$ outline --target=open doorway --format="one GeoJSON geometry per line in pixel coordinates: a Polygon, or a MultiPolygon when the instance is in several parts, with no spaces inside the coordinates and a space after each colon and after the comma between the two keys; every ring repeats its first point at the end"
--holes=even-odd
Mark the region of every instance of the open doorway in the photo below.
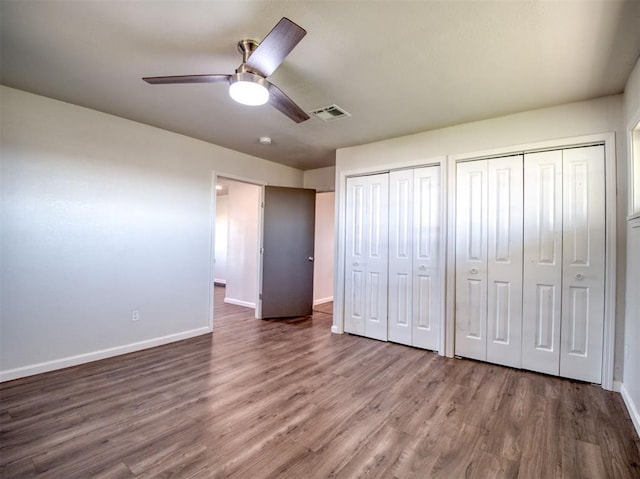
{"type": "Polygon", "coordinates": [[[313,302],[314,310],[324,312],[331,313],[333,304],[333,291],[334,279],[333,275],[334,267],[334,227],[335,205],[335,192],[331,191],[329,192],[317,192],[316,197],[315,236],[314,252],[315,260],[313,294],[313,302]]]}
{"type": "Polygon", "coordinates": [[[261,186],[229,178],[218,176],[216,180],[216,208],[214,284],[216,288],[224,288],[224,302],[255,309],[258,295],[258,284],[260,231],[260,210],[261,186]]]}

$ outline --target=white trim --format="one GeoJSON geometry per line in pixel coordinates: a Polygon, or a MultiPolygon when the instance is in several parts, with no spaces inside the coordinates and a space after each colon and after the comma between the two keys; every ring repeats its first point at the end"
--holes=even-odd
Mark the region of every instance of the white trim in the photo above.
{"type": "Polygon", "coordinates": [[[217,285],[226,285],[226,281],[227,280],[223,279],[214,278],[214,284],[217,285]]]}
{"type": "Polygon", "coordinates": [[[345,255],[344,238],[346,233],[345,226],[346,202],[346,180],[347,176],[341,172],[336,180],[334,225],[335,229],[334,234],[334,295],[333,318],[333,324],[330,332],[341,335],[344,331],[344,309],[345,267],[345,255]]]}
{"type": "Polygon", "coordinates": [[[226,298],[225,296],[224,301],[224,303],[240,306],[255,309],[256,305],[257,304],[253,303],[246,301],[239,300],[231,298],[226,298]]]}
{"type": "Polygon", "coordinates": [[[217,177],[226,179],[260,186],[264,186],[268,184],[266,181],[254,178],[230,174],[218,171],[218,172],[213,171],[217,177]]]}
{"type": "Polygon", "coordinates": [[[615,134],[608,132],[597,134],[561,138],[510,146],[457,154],[448,156],[449,160],[454,162],[494,158],[502,156],[509,156],[548,150],[566,149],[573,147],[578,147],[606,142],[615,134]]]}
{"type": "Polygon", "coordinates": [[[635,428],[638,435],[640,435],[640,414],[638,406],[634,402],[630,394],[625,387],[623,383],[620,386],[620,392],[624,401],[630,416],[635,428]]]}
{"type": "MultiPolygon", "coordinates": [[[[616,293],[617,222],[616,197],[616,168],[615,133],[596,134],[531,143],[449,156],[449,209],[448,218],[455,217],[455,175],[457,162],[511,155],[551,149],[564,149],[576,146],[583,146],[591,144],[604,143],[605,155],[606,219],[605,284],[605,298],[603,352],[602,367],[602,388],[611,391],[613,387],[613,377],[615,346],[616,293]]],[[[447,288],[447,318],[446,325],[448,333],[446,347],[446,356],[452,356],[456,353],[453,338],[455,323],[455,258],[454,254],[455,240],[455,225],[450,221],[448,232],[448,256],[447,269],[448,273],[447,288]]]]}
{"type": "Polygon", "coordinates": [[[613,382],[613,391],[616,392],[620,393],[621,392],[622,382],[617,380],[613,382]]]}
{"type": "Polygon", "coordinates": [[[322,298],[314,300],[313,302],[313,306],[316,306],[322,304],[323,304],[334,301],[333,300],[333,296],[329,296],[329,297],[322,298]]]}
{"type": "Polygon", "coordinates": [[[616,191],[617,193],[615,133],[602,135],[605,145],[605,207],[606,234],[605,241],[605,279],[604,326],[602,372],[602,389],[613,390],[615,347],[616,298],[617,248],[617,218],[616,191]]]}
{"type": "Polygon", "coordinates": [[[262,185],[260,189],[260,195],[258,207],[258,228],[257,237],[258,235],[257,260],[256,297],[255,300],[256,302],[254,315],[256,319],[262,319],[262,287],[263,283],[264,233],[264,214],[265,210],[264,206],[265,198],[265,185],[262,185]]]}
{"type": "Polygon", "coordinates": [[[215,299],[215,231],[217,220],[217,173],[212,170],[212,181],[210,207],[210,241],[209,264],[209,271],[210,271],[208,288],[209,292],[209,314],[208,323],[211,330],[213,330],[214,323],[215,299]]]}
{"type": "Polygon", "coordinates": [[[447,235],[447,258],[446,269],[447,273],[445,287],[447,300],[445,305],[446,309],[445,326],[447,332],[445,346],[445,355],[448,357],[454,357],[455,353],[455,281],[455,261],[456,221],[452,220],[456,217],[456,198],[457,190],[456,162],[454,157],[448,157],[447,161],[448,199],[448,207],[447,218],[453,218],[448,222],[447,235]]]}
{"type": "MultiPolygon", "coordinates": [[[[236,175],[214,170],[212,173],[213,180],[212,185],[212,213],[210,267],[210,292],[211,297],[209,303],[209,324],[213,330],[214,316],[214,286],[216,282],[215,277],[215,229],[216,207],[217,192],[216,187],[218,178],[222,178],[234,181],[256,185],[260,188],[260,199],[257,207],[260,209],[259,214],[257,255],[257,275],[255,279],[257,287],[256,290],[256,302],[259,304],[233,300],[228,301],[225,297],[225,302],[255,309],[255,317],[260,319],[261,311],[261,303],[260,299],[262,280],[262,259],[261,250],[263,242],[262,234],[263,232],[263,217],[264,191],[264,186],[269,185],[266,181],[254,178],[236,175]]],[[[226,286],[226,280],[223,281],[226,286]]]]}
{"type": "MultiPolygon", "coordinates": [[[[634,141],[634,131],[640,127],[640,109],[634,113],[628,123],[627,123],[625,132],[627,147],[627,174],[628,180],[627,191],[628,197],[627,199],[628,207],[627,211],[629,216],[633,216],[640,215],[640,210],[634,210],[636,187],[640,187],[640,185],[635,185],[636,172],[634,162],[634,151],[633,147],[634,141]]],[[[640,156],[640,152],[635,153],[640,156]]]]}
{"type": "Polygon", "coordinates": [[[2,382],[61,369],[121,355],[154,347],[179,341],[193,337],[211,333],[211,327],[203,327],[195,329],[129,344],[54,360],[22,367],[4,371],[0,371],[0,382],[2,382]]]}
{"type": "Polygon", "coordinates": [[[448,213],[448,197],[449,185],[448,181],[449,175],[447,157],[442,157],[440,163],[440,239],[439,265],[441,286],[440,291],[440,336],[438,354],[441,356],[447,356],[447,343],[448,337],[453,335],[448,334],[447,321],[447,265],[448,245],[447,236],[449,220],[448,213]]]}

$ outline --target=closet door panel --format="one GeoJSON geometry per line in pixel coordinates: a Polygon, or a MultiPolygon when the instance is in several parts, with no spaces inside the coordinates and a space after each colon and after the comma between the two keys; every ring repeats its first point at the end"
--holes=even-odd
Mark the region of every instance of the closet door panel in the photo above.
{"type": "Polygon", "coordinates": [[[413,272],[412,267],[413,253],[413,170],[402,170],[389,173],[389,299],[388,340],[408,345],[412,345],[412,294],[413,272]]]}
{"type": "Polygon", "coordinates": [[[526,181],[524,185],[524,265],[522,343],[522,368],[555,375],[559,375],[560,345],[560,331],[562,306],[562,151],[551,151],[524,155],[524,177],[526,181]]]}
{"type": "Polygon", "coordinates": [[[365,222],[367,215],[366,203],[367,191],[367,182],[366,177],[347,178],[347,202],[346,221],[347,228],[346,241],[345,276],[345,331],[350,333],[364,335],[365,301],[365,269],[366,265],[365,254],[367,247],[365,222]]]}
{"type": "Polygon", "coordinates": [[[487,361],[494,363],[521,368],[522,318],[522,280],[523,210],[523,155],[488,160],[488,267],[487,342],[487,361]]]}
{"type": "Polygon", "coordinates": [[[486,361],[487,267],[487,160],[457,163],[456,222],[456,310],[455,353],[461,356],[486,361]]]}
{"type": "Polygon", "coordinates": [[[439,350],[440,338],[440,306],[439,247],[440,225],[439,219],[440,213],[440,166],[433,166],[413,170],[413,177],[413,287],[412,344],[417,347],[434,350],[439,350]]]}
{"type": "Polygon", "coordinates": [[[365,305],[365,336],[382,340],[387,340],[387,309],[388,285],[388,174],[367,176],[368,183],[366,202],[366,217],[365,228],[367,239],[365,253],[366,272],[365,305]]]}
{"type": "Polygon", "coordinates": [[[601,145],[565,150],[563,156],[563,315],[561,334],[560,376],[597,383],[601,382],[602,347],[603,341],[605,249],[605,222],[604,149],[601,145]]]}

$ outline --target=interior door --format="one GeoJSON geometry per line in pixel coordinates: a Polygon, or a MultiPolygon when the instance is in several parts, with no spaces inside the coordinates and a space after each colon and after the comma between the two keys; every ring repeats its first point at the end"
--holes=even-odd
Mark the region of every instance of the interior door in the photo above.
{"type": "Polygon", "coordinates": [[[487,230],[488,226],[487,213],[487,184],[488,160],[477,160],[457,164],[456,233],[456,272],[455,331],[455,354],[470,358],[485,361],[487,352],[486,328],[487,318],[487,281],[488,277],[487,260],[487,230]]]}
{"type": "Polygon", "coordinates": [[[345,331],[381,340],[387,340],[388,257],[388,198],[389,174],[384,174],[347,178],[347,193],[345,277],[345,331]]]}
{"type": "Polygon", "coordinates": [[[604,308],[605,238],[605,189],[604,146],[592,146],[563,150],[563,223],[562,320],[560,344],[560,376],[596,383],[601,383],[604,308]]]}
{"type": "Polygon", "coordinates": [[[412,345],[419,347],[436,351],[440,349],[440,254],[440,166],[430,166],[413,170],[413,270],[412,345]]]}
{"type": "Polygon", "coordinates": [[[412,332],[413,246],[413,208],[414,204],[413,191],[413,169],[390,171],[389,178],[389,284],[388,340],[407,345],[412,345],[412,332]]]}
{"type": "Polygon", "coordinates": [[[261,291],[261,318],[274,318],[305,316],[312,314],[313,300],[313,268],[315,209],[315,190],[307,189],[265,186],[264,192],[262,272],[261,291]]]}
{"type": "Polygon", "coordinates": [[[558,375],[560,359],[560,330],[562,310],[562,179],[562,151],[548,151],[524,155],[524,176],[526,180],[524,187],[524,262],[522,368],[549,374],[558,375]]]}
{"type": "Polygon", "coordinates": [[[487,341],[487,361],[517,368],[521,367],[522,320],[523,220],[523,155],[491,159],[488,163],[488,227],[487,254],[488,258],[487,341]]]}

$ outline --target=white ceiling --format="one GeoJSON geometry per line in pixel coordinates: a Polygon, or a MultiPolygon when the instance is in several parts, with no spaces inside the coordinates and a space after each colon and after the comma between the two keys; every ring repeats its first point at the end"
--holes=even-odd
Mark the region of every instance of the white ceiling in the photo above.
{"type": "Polygon", "coordinates": [[[335,164],[335,149],[516,112],[623,92],[625,82],[640,53],[640,1],[408,1],[152,1],[146,0],[114,1],[0,0],[1,82],[6,85],[149,124],[305,170],[335,164]],[[285,15],[309,32],[270,79],[306,111],[336,103],[353,116],[326,124],[314,118],[298,125],[268,105],[247,108],[230,100],[225,84],[147,85],[141,76],[217,73],[232,73],[242,61],[235,44],[242,38],[261,39],[285,15]],[[271,136],[272,145],[259,145],[258,136],[271,136]]]}

